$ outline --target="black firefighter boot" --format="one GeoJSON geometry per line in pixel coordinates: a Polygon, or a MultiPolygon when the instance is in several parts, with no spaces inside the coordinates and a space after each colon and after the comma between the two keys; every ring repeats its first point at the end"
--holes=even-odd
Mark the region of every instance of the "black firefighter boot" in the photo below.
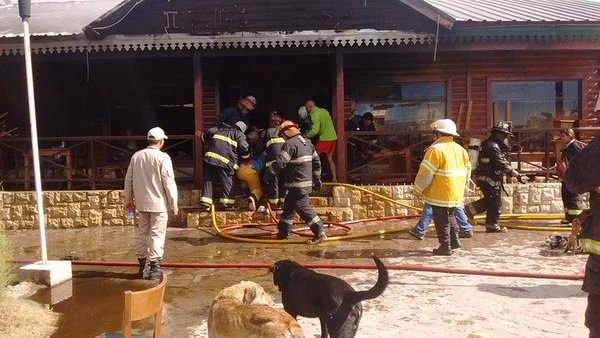
{"type": "Polygon", "coordinates": [[[138,258],[139,269],[138,272],[138,277],[143,279],[144,277],[144,273],[146,266],[146,258],[138,258]]]}
{"type": "Polygon", "coordinates": [[[450,224],[440,226],[437,224],[435,224],[437,234],[440,245],[438,248],[433,249],[433,255],[444,256],[452,256],[451,245],[451,240],[448,232],[447,231],[450,224]]]}
{"type": "Polygon", "coordinates": [[[150,261],[150,270],[149,274],[148,279],[153,280],[157,280],[159,279],[161,275],[161,271],[160,262],[158,261],[150,261]]]}
{"type": "Polygon", "coordinates": [[[451,248],[452,250],[461,248],[461,243],[459,240],[459,235],[458,231],[456,232],[452,232],[450,236],[451,244],[451,248]]]}

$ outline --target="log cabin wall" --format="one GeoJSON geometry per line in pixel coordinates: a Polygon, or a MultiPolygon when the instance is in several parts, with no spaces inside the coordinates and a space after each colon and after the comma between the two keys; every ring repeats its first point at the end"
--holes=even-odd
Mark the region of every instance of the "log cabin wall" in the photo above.
{"type": "MultiPolygon", "coordinates": [[[[432,81],[447,81],[449,91],[448,96],[447,117],[456,119],[460,103],[466,103],[469,99],[473,101],[471,124],[472,129],[488,129],[492,119],[491,102],[489,102],[491,90],[488,86],[489,80],[562,80],[569,79],[581,81],[581,104],[584,117],[593,113],[595,98],[598,94],[600,78],[600,59],[594,53],[571,51],[554,51],[550,53],[541,51],[507,51],[505,52],[439,53],[434,63],[432,53],[372,54],[349,54],[345,56],[346,92],[352,95],[353,87],[358,83],[376,81],[382,83],[432,81]]],[[[350,113],[351,109],[346,108],[346,114],[350,113]]]]}

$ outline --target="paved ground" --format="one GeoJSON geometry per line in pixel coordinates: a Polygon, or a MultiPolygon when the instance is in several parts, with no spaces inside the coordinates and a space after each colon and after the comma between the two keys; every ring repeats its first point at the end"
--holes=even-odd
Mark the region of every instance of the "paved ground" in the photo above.
{"type": "MultiPolygon", "coordinates": [[[[464,337],[473,332],[484,333],[494,337],[588,337],[583,322],[587,295],[580,290],[581,281],[499,277],[390,270],[390,285],[380,298],[363,302],[364,314],[357,337],[464,337]]],[[[371,264],[370,253],[378,255],[387,264],[417,264],[440,267],[568,274],[583,274],[586,255],[563,255],[561,251],[549,250],[543,241],[552,233],[512,230],[505,234],[487,234],[478,226],[474,238],[464,240],[462,249],[451,257],[435,257],[430,254],[432,248],[437,247],[437,241],[432,233],[425,241],[411,240],[404,232],[349,241],[329,242],[318,246],[251,244],[233,242],[216,237],[208,230],[169,228],[165,262],[249,262],[270,264],[279,259],[290,258],[302,263],[350,263],[371,264]]],[[[63,313],[59,331],[54,337],[94,337],[105,331],[117,331],[120,323],[123,290],[146,288],[147,282],[134,279],[135,269],[126,267],[74,266],[73,297],[52,306],[54,310],[63,313]]],[[[166,293],[163,332],[165,337],[206,337],[206,320],[211,299],[220,290],[241,280],[251,280],[259,283],[280,302],[280,295],[265,269],[173,269],[166,293]]],[[[52,260],[68,254],[84,260],[130,261],[134,259],[133,228],[111,227],[69,230],[47,230],[49,256],[52,260]]],[[[5,231],[17,248],[16,258],[38,258],[39,239],[36,231],[5,231]]],[[[319,271],[344,278],[357,289],[367,289],[375,283],[376,270],[359,270],[319,269],[319,271]]],[[[355,226],[355,232],[385,228],[408,227],[413,220],[355,226]]],[[[299,322],[308,337],[320,337],[318,319],[300,318],[299,322]]],[[[145,332],[150,326],[150,322],[143,322],[136,328],[145,332]]],[[[44,299],[43,290],[33,298],[44,299]]]]}

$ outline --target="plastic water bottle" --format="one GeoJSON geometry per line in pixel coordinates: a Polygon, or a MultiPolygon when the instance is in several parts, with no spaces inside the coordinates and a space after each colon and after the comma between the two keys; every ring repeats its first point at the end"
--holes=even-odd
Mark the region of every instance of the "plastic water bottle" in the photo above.
{"type": "Polygon", "coordinates": [[[125,214],[127,219],[133,219],[135,215],[135,205],[132,203],[130,203],[129,205],[128,203],[125,214]]]}

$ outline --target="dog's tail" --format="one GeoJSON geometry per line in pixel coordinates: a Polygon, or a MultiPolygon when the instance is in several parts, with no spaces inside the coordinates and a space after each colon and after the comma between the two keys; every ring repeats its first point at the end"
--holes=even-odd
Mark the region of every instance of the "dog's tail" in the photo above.
{"type": "Polygon", "coordinates": [[[376,298],[382,294],[386,288],[389,280],[389,277],[387,269],[381,260],[377,256],[373,255],[373,258],[377,267],[378,273],[378,279],[374,286],[371,289],[363,291],[358,291],[348,295],[344,301],[347,301],[351,304],[355,304],[364,300],[376,298]]]}

